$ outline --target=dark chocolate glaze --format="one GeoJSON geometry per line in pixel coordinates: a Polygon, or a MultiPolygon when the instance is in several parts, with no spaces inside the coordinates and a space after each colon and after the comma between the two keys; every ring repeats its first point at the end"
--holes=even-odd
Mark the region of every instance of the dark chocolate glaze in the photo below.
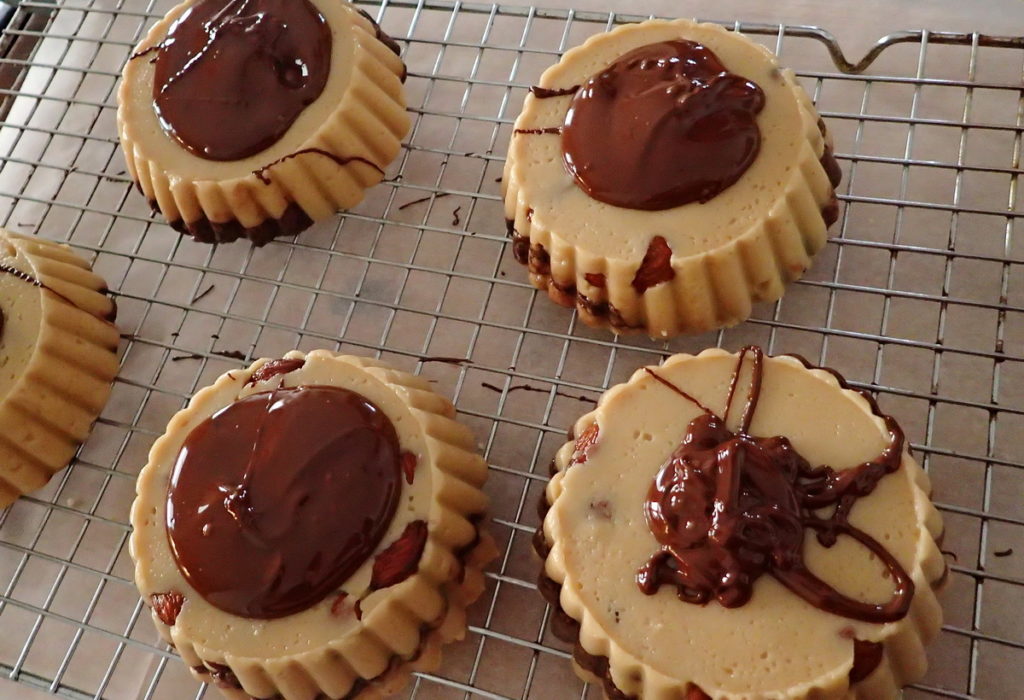
{"type": "Polygon", "coordinates": [[[567,88],[560,89],[556,88],[545,88],[538,86],[532,86],[529,91],[533,96],[539,99],[546,99],[563,96],[574,95],[581,87],[578,85],[567,88]]]}
{"type": "Polygon", "coordinates": [[[305,359],[274,359],[264,364],[254,371],[245,385],[254,385],[258,383],[267,381],[273,377],[290,373],[295,371],[303,367],[305,363],[305,359]]]}
{"type": "Polygon", "coordinates": [[[332,37],[327,21],[308,0],[198,0],[171,27],[156,56],[153,93],[155,107],[164,130],[189,151],[202,158],[219,161],[239,160],[259,153],[279,141],[301,113],[322,94],[330,72],[332,37]]]}
{"type": "Polygon", "coordinates": [[[169,542],[180,570],[190,585],[214,607],[242,617],[264,619],[281,617],[305,610],[338,589],[372,554],[392,521],[401,490],[400,450],[397,433],[384,412],[359,394],[337,387],[305,386],[255,394],[236,401],[193,428],[181,449],[170,480],[166,521],[169,542]]]}
{"type": "Polygon", "coordinates": [[[828,466],[813,467],[799,455],[785,437],[754,438],[748,431],[760,397],[764,358],[760,348],[748,347],[740,353],[730,387],[724,418],[706,411],[690,423],[681,444],[654,478],[644,509],[648,525],[662,547],[637,573],[637,584],[646,595],[655,594],[662,584],[674,585],[681,601],[704,605],[713,598],[726,607],[740,607],[750,600],[756,580],[766,572],[810,604],[836,615],[878,624],[902,619],[908,612],[914,590],[912,578],[882,544],[847,521],[857,500],[872,493],[880,480],[900,467],[905,439],[901,429],[890,416],[882,416],[890,440],[879,456],[853,468],[838,471],[828,466]],[[885,604],[864,603],[841,594],[808,570],[803,558],[805,528],[814,531],[821,545],[831,548],[842,534],[858,541],[887,568],[896,590],[885,604]],[[749,353],[754,357],[751,386],[736,433],[726,427],[743,361],[749,353]],[[833,508],[829,516],[819,515],[818,510],[833,508]]]}
{"type": "Polygon", "coordinates": [[[690,40],[673,40],[640,47],[621,57],[578,89],[568,111],[562,133],[563,161],[578,186],[592,198],[614,206],[642,210],[663,210],[694,202],[707,202],[736,182],[756,159],[762,138],[756,118],[765,105],[765,95],[756,83],[728,71],[711,50],[690,40]]]}

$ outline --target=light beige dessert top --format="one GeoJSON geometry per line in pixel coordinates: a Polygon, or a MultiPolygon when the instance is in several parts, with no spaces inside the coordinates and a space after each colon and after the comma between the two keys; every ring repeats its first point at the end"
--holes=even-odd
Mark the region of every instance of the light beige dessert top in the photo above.
{"type": "Polygon", "coordinates": [[[437,623],[448,606],[442,588],[462,570],[455,552],[473,542],[478,533],[471,519],[486,510],[486,497],[478,490],[486,476],[486,465],[476,453],[472,433],[453,420],[454,410],[447,400],[432,392],[425,379],[392,369],[377,361],[318,350],[305,354],[297,351],[286,354],[284,373],[260,371],[269,361],[259,360],[248,369],[230,371],[194,397],[187,408],[172,419],[164,436],[155,443],[137,484],[138,496],[133,506],[131,547],[138,589],[153,609],[154,622],[191,666],[228,665],[248,692],[281,693],[290,698],[312,697],[317,692],[343,696],[359,678],[373,679],[385,672],[394,657],[414,658],[422,643],[421,628],[437,623]],[[232,614],[211,604],[185,581],[170,547],[167,526],[168,483],[182,447],[193,430],[216,412],[245,397],[281,388],[333,386],[354,391],[378,407],[394,426],[403,455],[413,457],[405,472],[397,509],[375,552],[335,592],[300,612],[273,619],[258,619],[232,614]],[[426,523],[426,545],[408,578],[384,588],[371,585],[378,556],[398,541],[413,523],[426,523]]]}
{"type": "Polygon", "coordinates": [[[675,257],[685,257],[718,248],[757,226],[781,207],[791,206],[784,197],[789,190],[803,197],[806,190],[825,201],[831,188],[818,162],[825,146],[812,105],[790,71],[781,69],[774,54],[743,36],[716,25],[677,20],[626,25],[611,33],[599,35],[565,54],[560,62],[543,73],[538,86],[548,89],[566,89],[583,84],[621,56],[641,46],[682,38],[697,42],[712,50],[730,71],[756,83],[765,93],[764,107],[756,120],[762,136],[760,152],[740,180],[707,202],[696,202],[655,212],[616,207],[594,199],[578,187],[564,165],[561,138],[554,134],[531,134],[528,130],[562,127],[573,95],[542,98],[529,94],[516,125],[509,152],[510,174],[518,205],[532,209],[532,225],[592,255],[641,262],[653,234],[665,237],[675,257]]]}
{"type": "Polygon", "coordinates": [[[107,401],[118,366],[116,350],[120,338],[113,321],[115,305],[106,293],[106,282],[91,271],[88,263],[66,246],[38,238],[19,235],[0,229],[0,509],[20,495],[43,486],[54,472],[65,467],[107,401]]]}
{"type": "Polygon", "coordinates": [[[138,45],[124,69],[118,96],[118,129],[130,173],[150,200],[156,202],[171,222],[181,218],[190,223],[203,216],[217,223],[236,219],[246,226],[255,226],[268,217],[279,218],[288,204],[295,201],[315,220],[358,203],[365,188],[380,181],[383,171],[399,151],[400,139],[409,129],[401,82],[406,72],[401,59],[379,37],[379,28],[349,2],[336,0],[308,0],[326,21],[332,40],[327,82],[317,100],[306,106],[279,140],[254,155],[235,160],[213,160],[196,155],[183,147],[164,129],[154,104],[155,58],[172,27],[199,0],[187,0],[170,11],[138,45]]]}
{"type": "MultiPolygon", "coordinates": [[[[713,597],[702,606],[678,599],[675,586],[664,582],[652,596],[641,591],[637,574],[661,548],[644,513],[653,480],[679,445],[690,421],[703,413],[682,391],[719,416],[728,415],[728,429],[736,432],[751,388],[753,364],[750,354],[741,368],[731,410],[725,405],[739,357],[721,350],[707,350],[698,356],[676,355],[659,367],[639,370],[630,381],[607,392],[596,410],[577,422],[578,443],[567,443],[559,452],[547,495],[552,506],[544,522],[544,534],[551,547],[544,571],[562,587],[560,601],[566,612],[581,623],[580,641],[589,654],[609,657],[613,681],[623,692],[643,698],[678,698],[692,683],[714,698],[892,698],[901,686],[922,676],[926,663],[922,645],[938,632],[942,616],[932,588],[946,570],[935,541],[942,529],[940,518],[928,499],[928,478],[905,451],[896,471],[881,478],[873,493],[855,500],[848,522],[881,543],[907,571],[915,587],[908,614],[900,620],[879,625],[831,613],[803,600],[768,572],[756,579],[748,603],[726,608],[713,597]],[[885,653],[876,671],[850,688],[855,640],[881,643],[885,653]]],[[[747,433],[758,437],[784,436],[811,465],[846,470],[878,457],[890,442],[887,427],[860,393],[841,388],[834,375],[822,370],[810,370],[794,357],[765,358],[760,396],[747,433]]],[[[803,557],[809,570],[842,594],[858,601],[881,604],[893,597],[893,582],[886,567],[851,537],[843,536],[828,550],[807,529],[803,557]]]]}

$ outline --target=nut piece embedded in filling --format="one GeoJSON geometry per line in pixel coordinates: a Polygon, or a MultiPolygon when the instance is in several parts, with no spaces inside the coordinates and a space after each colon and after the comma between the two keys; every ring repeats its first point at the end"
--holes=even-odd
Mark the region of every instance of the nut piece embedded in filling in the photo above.
{"type": "Polygon", "coordinates": [[[560,304],[576,308],[583,322],[621,332],[645,332],[658,337],[701,332],[744,321],[750,315],[752,302],[779,299],[787,283],[801,276],[824,243],[828,226],[839,216],[834,191],[841,176],[823,125],[805,92],[769,51],[740,35],[710,24],[653,20],[598,35],[565,54],[531,90],[513,130],[503,181],[506,219],[515,258],[529,268],[531,282],[560,304]]]}
{"type": "Polygon", "coordinates": [[[936,595],[947,569],[936,544],[943,526],[928,498],[928,478],[908,454],[902,429],[867,396],[849,389],[839,376],[788,356],[768,358],[756,347],[734,354],[712,349],[697,356],[676,355],[657,368],[645,368],[604,395],[596,410],[577,421],[574,439],[559,450],[541,507],[543,526],[534,544],[545,561],[539,589],[556,608],[553,631],[575,645],[574,658],[582,677],[602,683],[609,697],[758,697],[770,693],[787,698],[896,698],[899,688],[922,677],[926,666],[923,646],[938,633],[942,618],[936,595]]]}
{"type": "Polygon", "coordinates": [[[481,528],[486,499],[479,489],[487,473],[469,431],[454,421],[452,404],[432,392],[426,381],[366,359],[317,351],[307,354],[297,352],[225,374],[173,419],[139,478],[131,544],[139,591],[152,608],[154,623],[200,680],[215,682],[231,697],[283,698],[352,697],[361,692],[390,693],[400,688],[411,673],[435,668],[441,644],[463,637],[466,607],[483,591],[482,568],[493,555],[493,542],[481,528]]]}

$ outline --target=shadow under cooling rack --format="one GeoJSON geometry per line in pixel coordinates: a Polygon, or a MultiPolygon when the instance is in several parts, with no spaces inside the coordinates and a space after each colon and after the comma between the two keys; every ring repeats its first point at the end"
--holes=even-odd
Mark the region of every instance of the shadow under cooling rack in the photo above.
{"type": "Polygon", "coordinates": [[[946,522],[951,571],[944,631],[930,650],[931,672],[907,697],[1000,698],[1019,696],[1019,671],[1024,662],[1024,417],[1024,250],[1018,227],[1024,52],[1021,38],[903,31],[883,39],[863,60],[849,61],[829,33],[815,28],[729,22],[777,52],[798,74],[830,127],[844,172],[841,219],[808,277],[736,329],[663,343],[591,331],[531,288],[507,249],[499,180],[511,126],[527,89],[564,49],[631,17],[462,3],[364,3],[404,47],[413,130],[386,180],[354,211],[259,250],[240,244],[213,248],[182,239],[153,216],[128,179],[116,142],[114,91],[122,64],[149,26],[173,5],[171,0],[22,1],[0,40],[0,225],[68,242],[90,258],[118,295],[122,368],[110,403],[75,463],[47,487],[0,513],[0,670],[17,681],[75,698],[178,698],[204,695],[173,654],[160,643],[132,584],[126,521],[138,471],[154,438],[194,391],[247,359],[320,346],[374,355],[429,377],[454,400],[491,466],[494,533],[503,548],[482,601],[473,609],[468,640],[447,650],[440,673],[416,678],[410,698],[503,698],[600,697],[571,674],[568,649],[547,632],[548,610],[532,584],[537,571],[529,546],[547,463],[573,420],[606,388],[668,353],[760,343],[771,352],[795,352],[841,370],[856,386],[875,392],[885,410],[899,417],[931,479],[946,522]]]}

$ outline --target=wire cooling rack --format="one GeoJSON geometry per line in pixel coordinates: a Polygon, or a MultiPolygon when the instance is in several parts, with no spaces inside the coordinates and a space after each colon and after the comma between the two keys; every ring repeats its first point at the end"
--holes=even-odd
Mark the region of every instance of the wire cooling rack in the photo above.
{"type": "Polygon", "coordinates": [[[528,548],[547,463],[573,419],[604,389],[667,353],[759,343],[773,352],[796,352],[839,369],[856,385],[877,392],[884,409],[900,417],[934,483],[952,569],[943,634],[930,649],[931,672],[907,697],[1020,698],[1024,648],[1024,254],[1018,223],[1024,45],[1020,39],[914,31],[889,36],[860,65],[851,65],[828,34],[815,28],[737,23],[796,68],[831,129],[844,171],[841,219],[807,279],[735,330],[661,343],[589,330],[533,290],[507,249],[498,181],[512,124],[527,89],[562,50],[631,17],[445,2],[388,2],[366,6],[405,47],[414,127],[388,178],[353,212],[257,251],[242,243],[213,248],[182,239],[154,217],[129,183],[116,143],[114,94],[117,77],[130,49],[172,0],[27,0],[21,3],[1,41],[0,225],[65,241],[89,257],[119,295],[122,369],[109,405],[75,463],[45,488],[0,513],[0,669],[12,679],[73,698],[200,698],[205,692],[158,639],[131,582],[126,523],[135,477],[154,438],[194,391],[245,359],[322,346],[377,356],[426,375],[455,400],[490,463],[495,535],[504,552],[488,575],[488,592],[473,610],[468,640],[449,649],[440,674],[416,678],[410,697],[595,698],[570,672],[567,649],[547,633],[547,608],[533,588],[537,567],[528,548]]]}

